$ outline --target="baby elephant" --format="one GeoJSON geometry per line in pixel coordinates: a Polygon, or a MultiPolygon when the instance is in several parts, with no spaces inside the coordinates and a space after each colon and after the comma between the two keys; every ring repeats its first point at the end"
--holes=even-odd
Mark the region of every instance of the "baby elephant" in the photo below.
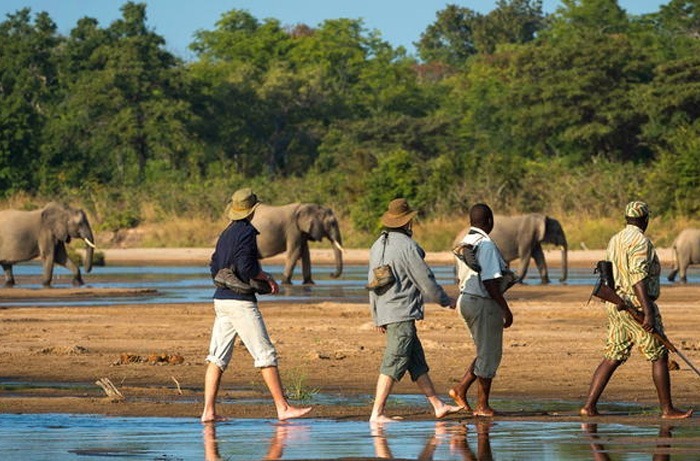
{"type": "Polygon", "coordinates": [[[689,228],[682,230],[675,240],[672,246],[674,257],[674,264],[672,269],[668,276],[668,280],[673,282],[677,273],[680,275],[680,282],[687,283],[687,269],[690,264],[700,264],[700,229],[696,228],[689,228]]]}

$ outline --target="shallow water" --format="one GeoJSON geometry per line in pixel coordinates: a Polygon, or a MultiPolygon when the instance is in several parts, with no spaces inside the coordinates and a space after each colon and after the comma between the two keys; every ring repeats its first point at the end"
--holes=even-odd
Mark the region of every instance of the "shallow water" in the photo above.
{"type": "Polygon", "coordinates": [[[374,427],[364,421],[343,421],[307,419],[284,423],[259,419],[234,420],[216,425],[203,425],[194,418],[146,418],[59,414],[27,415],[0,414],[0,459],[63,460],[100,460],[108,458],[159,460],[221,459],[225,460],[292,459],[327,459],[391,457],[405,459],[458,460],[477,459],[522,460],[588,460],[597,455],[601,459],[648,460],[655,454],[662,459],[700,459],[700,427],[640,427],[617,424],[583,425],[569,422],[523,422],[507,421],[490,423],[471,420],[464,422],[401,421],[374,427]]]}
{"type": "MultiPolygon", "coordinates": [[[[97,288],[152,289],[157,291],[155,295],[111,298],[69,299],[0,300],[2,306],[98,305],[160,303],[186,303],[209,302],[213,294],[213,287],[207,266],[107,266],[94,268],[92,272],[84,276],[87,286],[97,288]]],[[[340,279],[330,278],[333,268],[328,266],[314,266],[313,271],[315,285],[309,286],[300,285],[298,272],[293,286],[281,286],[281,291],[274,299],[279,302],[331,301],[336,302],[367,302],[367,293],[364,287],[367,275],[367,267],[363,265],[347,265],[340,279]]],[[[18,287],[40,289],[41,266],[37,262],[14,266],[18,287]]],[[[587,285],[592,287],[596,280],[591,268],[571,268],[567,285],[587,285]]],[[[438,282],[444,285],[454,284],[453,266],[442,265],[432,267],[438,282]]],[[[71,274],[62,267],[56,267],[53,287],[70,287],[71,274]]],[[[531,268],[525,282],[534,285],[541,284],[536,270],[531,268]]],[[[271,265],[264,268],[279,279],[284,267],[280,265],[271,265]]],[[[550,277],[554,286],[559,285],[560,271],[555,267],[550,269],[550,277]]],[[[689,272],[689,283],[700,283],[700,271],[694,270],[689,272]]],[[[261,295],[261,301],[273,298],[261,295]]],[[[668,285],[666,279],[662,276],[662,283],[668,285]]]]}

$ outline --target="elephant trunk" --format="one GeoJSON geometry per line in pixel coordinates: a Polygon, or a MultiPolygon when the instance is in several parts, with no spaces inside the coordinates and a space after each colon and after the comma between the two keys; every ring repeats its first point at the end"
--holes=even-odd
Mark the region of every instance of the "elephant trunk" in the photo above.
{"type": "Polygon", "coordinates": [[[341,276],[343,269],[343,253],[344,251],[342,246],[338,240],[333,240],[333,247],[336,265],[336,271],[330,275],[333,278],[337,278],[341,276]]]}
{"type": "Polygon", "coordinates": [[[567,280],[568,276],[568,249],[566,245],[562,245],[561,249],[562,259],[562,275],[560,279],[559,278],[560,282],[563,282],[567,280]]]}

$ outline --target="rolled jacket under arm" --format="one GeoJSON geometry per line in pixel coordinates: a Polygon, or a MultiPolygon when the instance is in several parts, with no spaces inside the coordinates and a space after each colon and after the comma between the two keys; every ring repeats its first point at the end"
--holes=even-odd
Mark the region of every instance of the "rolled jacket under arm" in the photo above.
{"type": "Polygon", "coordinates": [[[387,291],[380,295],[373,292],[369,293],[370,306],[372,315],[375,325],[380,326],[407,320],[422,320],[424,316],[424,297],[429,301],[436,302],[443,306],[448,306],[450,301],[449,297],[442,287],[436,282],[434,274],[424,260],[425,252],[412,238],[400,231],[389,231],[382,261],[383,238],[381,237],[374,243],[370,251],[370,256],[368,281],[373,278],[372,269],[382,264],[389,264],[392,268],[396,281],[387,291]]]}
{"type": "MultiPolygon", "coordinates": [[[[222,233],[219,238],[210,263],[210,270],[213,278],[220,269],[227,267],[234,269],[238,277],[243,281],[247,283],[261,272],[261,268],[258,258],[258,251],[256,239],[258,232],[248,220],[239,220],[231,223],[222,233]]],[[[226,288],[218,287],[214,294],[214,298],[221,299],[231,299],[255,301],[255,294],[238,294],[226,288]]]]}

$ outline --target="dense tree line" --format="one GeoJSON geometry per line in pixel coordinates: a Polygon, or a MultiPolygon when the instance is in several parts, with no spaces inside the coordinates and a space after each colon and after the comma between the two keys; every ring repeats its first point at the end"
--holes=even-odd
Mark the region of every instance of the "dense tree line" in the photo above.
{"type": "Polygon", "coordinates": [[[417,57],[384,41],[378,31],[367,30],[361,20],[338,18],[316,25],[284,25],[274,19],[259,20],[241,9],[224,13],[213,30],[200,30],[191,45],[196,57],[187,63],[168,52],[164,39],[148,28],[145,4],[124,3],[121,18],[104,28],[89,16],[80,20],[67,36],[61,36],[49,15],[20,9],[0,24],[0,194],[79,198],[105,227],[129,227],[140,221],[144,201],[165,215],[194,213],[217,217],[232,188],[253,184],[269,202],[318,201],[332,205],[359,229],[371,230],[388,200],[403,194],[427,214],[439,215],[461,211],[480,199],[503,211],[551,211],[592,216],[614,213],[631,197],[644,197],[665,214],[694,217],[700,210],[700,0],[672,0],[653,15],[630,16],[613,0],[565,0],[555,14],[545,15],[539,0],[499,0],[494,10],[485,15],[453,4],[436,13],[435,21],[416,39],[417,57]]]}

